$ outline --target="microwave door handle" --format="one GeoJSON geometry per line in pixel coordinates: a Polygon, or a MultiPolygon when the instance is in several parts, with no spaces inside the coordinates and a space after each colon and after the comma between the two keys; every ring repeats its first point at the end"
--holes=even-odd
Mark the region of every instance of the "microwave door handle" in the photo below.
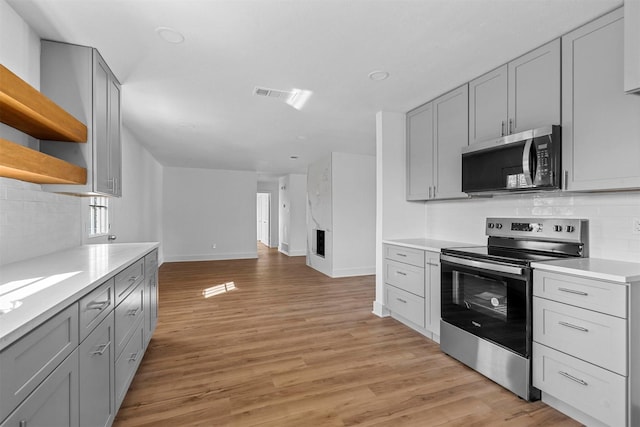
{"type": "Polygon", "coordinates": [[[531,147],[533,143],[533,138],[531,138],[526,140],[523,152],[522,163],[523,172],[525,181],[527,187],[533,187],[533,178],[535,171],[531,171],[531,147]]]}

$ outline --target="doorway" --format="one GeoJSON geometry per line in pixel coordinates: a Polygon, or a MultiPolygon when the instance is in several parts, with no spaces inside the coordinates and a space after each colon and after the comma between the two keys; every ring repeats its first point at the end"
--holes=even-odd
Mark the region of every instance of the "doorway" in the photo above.
{"type": "Polygon", "coordinates": [[[269,247],[270,247],[270,213],[271,193],[257,193],[257,241],[269,247]]]}

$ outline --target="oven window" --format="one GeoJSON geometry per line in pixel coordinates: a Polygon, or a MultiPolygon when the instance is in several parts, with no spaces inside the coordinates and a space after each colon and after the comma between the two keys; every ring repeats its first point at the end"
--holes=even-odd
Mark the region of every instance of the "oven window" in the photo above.
{"type": "Polygon", "coordinates": [[[500,345],[526,357],[530,354],[530,333],[531,304],[529,296],[531,284],[530,271],[522,276],[512,275],[441,261],[441,316],[443,320],[466,331],[500,345]]]}
{"type": "Polygon", "coordinates": [[[454,304],[460,305],[467,309],[477,311],[491,317],[499,320],[503,322],[507,322],[507,282],[503,280],[498,280],[458,271],[453,271],[453,290],[454,304]]]}

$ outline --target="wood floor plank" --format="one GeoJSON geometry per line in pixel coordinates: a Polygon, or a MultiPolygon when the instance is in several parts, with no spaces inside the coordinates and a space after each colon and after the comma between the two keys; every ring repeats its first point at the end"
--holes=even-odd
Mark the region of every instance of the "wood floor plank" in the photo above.
{"type": "Polygon", "coordinates": [[[278,426],[472,426],[554,426],[574,427],[580,425],[541,402],[528,403],[441,352],[438,345],[391,318],[379,318],[370,312],[375,296],[375,278],[371,276],[332,279],[306,266],[304,257],[289,257],[259,245],[259,259],[200,262],[164,263],[159,272],[160,306],[158,327],[114,423],[116,427],[143,426],[278,426]]]}

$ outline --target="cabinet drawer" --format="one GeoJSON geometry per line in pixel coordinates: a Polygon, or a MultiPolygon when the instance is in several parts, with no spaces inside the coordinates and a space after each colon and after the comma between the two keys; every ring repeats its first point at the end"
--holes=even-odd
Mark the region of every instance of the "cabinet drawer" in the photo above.
{"type": "Polygon", "coordinates": [[[423,268],[408,265],[389,260],[384,260],[384,282],[419,296],[424,297],[425,293],[424,276],[425,272],[423,268]]]}
{"type": "Polygon", "coordinates": [[[122,402],[142,357],[144,352],[144,330],[143,325],[141,322],[134,331],[119,357],[115,361],[115,380],[116,412],[122,402]]]}
{"type": "Polygon", "coordinates": [[[534,270],[534,295],[580,307],[624,318],[627,318],[627,286],[608,282],[543,271],[534,270]]]}
{"type": "Polygon", "coordinates": [[[80,342],[82,342],[91,332],[112,310],[114,306],[114,279],[109,280],[81,299],[79,303],[80,329],[80,342]]]}
{"type": "Polygon", "coordinates": [[[153,250],[152,252],[148,254],[144,257],[145,273],[156,270],[158,267],[158,252],[157,250],[153,250]]]}
{"type": "Polygon", "coordinates": [[[384,258],[404,263],[413,265],[419,267],[424,267],[424,251],[421,250],[392,245],[384,245],[384,258]]]}
{"type": "Polygon", "coordinates": [[[129,292],[135,288],[137,284],[141,283],[144,278],[144,258],[140,259],[115,276],[115,294],[116,304],[118,304],[126,297],[129,292]]]}
{"type": "Polygon", "coordinates": [[[80,400],[80,426],[110,426],[115,416],[114,393],[114,382],[115,378],[114,369],[115,364],[114,345],[114,312],[110,311],[107,316],[80,345],[79,350],[80,400]]]}
{"type": "Polygon", "coordinates": [[[387,309],[396,314],[423,328],[425,327],[425,302],[424,298],[419,297],[410,293],[389,285],[385,285],[385,304],[387,309]]]}
{"type": "Polygon", "coordinates": [[[0,354],[0,420],[4,419],[22,401],[78,346],[78,304],[74,303],[5,349],[0,354]]]}
{"type": "Polygon", "coordinates": [[[611,426],[622,426],[626,425],[627,378],[611,372],[534,342],[533,347],[533,385],[548,394],[611,426]]]}
{"type": "Polygon", "coordinates": [[[538,297],[534,297],[533,306],[533,337],[535,341],[622,375],[627,375],[627,348],[626,344],[627,330],[627,322],[623,319],[543,299],[538,297]]]}
{"type": "Polygon", "coordinates": [[[116,343],[115,347],[116,357],[118,356],[128,341],[137,326],[144,318],[144,294],[145,292],[143,284],[139,284],[115,309],[115,337],[116,343]]]}
{"type": "Polygon", "coordinates": [[[19,406],[0,426],[1,427],[45,426],[66,427],[79,427],[78,394],[79,381],[78,370],[78,351],[73,351],[19,406]]]}

